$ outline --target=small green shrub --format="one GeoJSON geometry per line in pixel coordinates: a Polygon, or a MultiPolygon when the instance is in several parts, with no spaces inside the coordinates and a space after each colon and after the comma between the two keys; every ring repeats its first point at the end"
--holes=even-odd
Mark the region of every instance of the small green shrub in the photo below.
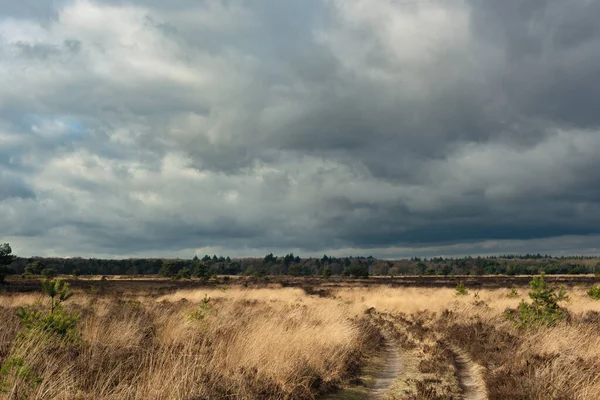
{"type": "Polygon", "coordinates": [[[16,315],[19,319],[26,329],[34,329],[38,325],[40,320],[41,320],[43,315],[43,311],[38,309],[34,306],[35,307],[19,307],[16,313],[16,315]]]}
{"type": "Polygon", "coordinates": [[[560,285],[557,296],[557,300],[560,302],[569,302],[570,300],[570,298],[568,294],[564,285],[560,285]]]}
{"type": "Polygon", "coordinates": [[[512,288],[507,295],[508,298],[515,298],[519,297],[519,293],[516,288],[512,288]]]}
{"type": "Polygon", "coordinates": [[[529,304],[522,300],[516,311],[508,311],[505,316],[517,325],[524,328],[543,325],[550,326],[554,325],[565,317],[565,311],[559,307],[559,303],[570,300],[563,285],[560,287],[558,292],[546,282],[544,273],[542,276],[534,277],[530,284],[529,298],[533,301],[529,304]]]}
{"type": "Polygon", "coordinates": [[[73,295],[73,291],[70,288],[68,282],[61,279],[54,279],[50,280],[46,280],[42,281],[42,288],[43,292],[47,294],[51,299],[51,308],[50,313],[52,314],[57,306],[63,302],[67,300],[73,295]]]}
{"type": "Polygon", "coordinates": [[[600,286],[595,285],[587,291],[587,294],[592,298],[596,300],[600,300],[600,286]]]}
{"type": "Polygon", "coordinates": [[[70,298],[73,294],[67,282],[59,279],[55,280],[48,280],[42,281],[42,291],[51,298],[49,311],[43,309],[40,304],[29,307],[19,307],[16,314],[26,329],[26,333],[29,331],[38,331],[67,338],[74,339],[77,337],[76,326],[80,317],[80,313],[70,313],[61,306],[62,303],[70,298]]]}
{"type": "Polygon", "coordinates": [[[197,320],[203,320],[209,313],[211,308],[210,304],[211,298],[206,295],[205,295],[197,309],[196,309],[189,315],[190,319],[197,320]]]}
{"type": "MultiPolygon", "coordinates": [[[[40,384],[42,380],[34,372],[30,367],[25,364],[23,358],[11,356],[0,366],[0,393],[8,393],[14,386],[18,386],[19,388],[20,395],[26,395],[34,387],[40,384]]],[[[13,391],[12,396],[16,395],[13,391]]],[[[21,397],[13,397],[17,399],[21,397]]]]}
{"type": "Polygon", "coordinates": [[[460,296],[464,296],[469,294],[469,293],[464,284],[463,281],[460,281],[456,286],[455,291],[455,295],[460,296]]]}
{"type": "Polygon", "coordinates": [[[56,306],[53,313],[47,313],[33,307],[19,307],[16,314],[27,331],[37,331],[70,339],[76,339],[78,335],[76,327],[80,317],[80,313],[70,313],[61,306],[56,306]]]}

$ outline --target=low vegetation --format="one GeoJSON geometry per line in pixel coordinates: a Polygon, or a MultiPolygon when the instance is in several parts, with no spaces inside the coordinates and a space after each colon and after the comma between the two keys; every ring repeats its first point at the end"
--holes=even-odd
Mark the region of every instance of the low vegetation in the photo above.
{"type": "Polygon", "coordinates": [[[455,294],[458,296],[465,296],[469,294],[469,293],[464,284],[463,281],[459,281],[455,289],[455,294]]]}
{"type": "Polygon", "coordinates": [[[178,292],[162,297],[147,294],[113,295],[72,294],[64,282],[57,280],[44,283],[43,294],[3,295],[0,299],[0,314],[5,321],[0,328],[1,397],[12,399],[99,399],[308,398],[334,390],[355,378],[368,347],[377,345],[369,337],[371,328],[364,318],[348,313],[348,308],[334,300],[308,296],[300,289],[214,289],[204,292],[178,292]]]}
{"type": "Polygon", "coordinates": [[[593,287],[588,290],[587,294],[592,298],[596,300],[600,300],[600,286],[594,285],[593,287]]]}
{"type": "Polygon", "coordinates": [[[521,301],[516,311],[510,310],[506,312],[507,318],[523,328],[527,328],[542,325],[550,326],[554,325],[565,318],[567,311],[560,307],[559,303],[569,301],[565,288],[561,286],[558,291],[546,282],[543,274],[538,277],[534,277],[530,284],[530,289],[529,296],[531,299],[531,303],[521,301]]]}
{"type": "MultiPolygon", "coordinates": [[[[334,295],[357,308],[364,307],[371,309],[377,325],[393,334],[403,355],[404,368],[386,399],[458,399],[466,389],[456,368],[460,357],[465,357],[478,374],[467,379],[479,393],[470,398],[510,399],[596,399],[600,389],[600,337],[597,333],[600,320],[600,303],[587,296],[588,289],[582,287],[558,288],[544,284],[545,278],[539,277],[530,284],[529,292],[533,295],[526,304],[534,306],[537,299],[540,307],[557,302],[563,317],[547,323],[522,324],[506,318],[506,310],[516,313],[521,301],[518,296],[507,297],[505,288],[478,290],[479,301],[473,301],[472,296],[456,296],[456,288],[393,288],[389,287],[341,288],[334,291],[334,295]],[[542,298],[550,299],[550,303],[545,303],[542,298]]],[[[545,312],[541,312],[543,322],[547,321],[545,312]]]]}
{"type": "Polygon", "coordinates": [[[63,279],[27,280],[39,284],[37,292],[7,292],[18,280],[5,285],[0,297],[0,395],[1,399],[290,399],[368,399],[379,389],[378,371],[397,370],[398,375],[385,386],[385,399],[446,399],[469,398],[510,399],[595,399],[600,389],[600,337],[597,332],[600,321],[600,304],[592,295],[599,286],[559,286],[542,275],[532,279],[528,287],[485,288],[466,281],[444,287],[397,287],[354,279],[336,280],[326,276],[317,281],[295,278],[303,287],[289,287],[290,281],[232,279],[225,285],[204,280],[191,288],[187,279],[155,281],[169,283],[155,288],[112,279],[94,281],[93,286],[83,288],[81,279],[68,281],[63,279]],[[391,347],[401,358],[400,368],[385,368],[391,347]]]}

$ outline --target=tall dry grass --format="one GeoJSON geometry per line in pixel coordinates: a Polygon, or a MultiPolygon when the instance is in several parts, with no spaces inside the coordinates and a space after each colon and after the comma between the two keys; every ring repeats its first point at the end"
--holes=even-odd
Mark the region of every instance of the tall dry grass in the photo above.
{"type": "Polygon", "coordinates": [[[160,296],[135,293],[119,296],[78,293],[66,303],[69,310],[82,313],[78,326],[79,340],[61,341],[42,335],[23,335],[24,330],[15,314],[17,307],[46,300],[39,294],[0,295],[0,363],[5,366],[16,360],[22,360],[0,375],[1,397],[9,399],[127,399],[314,398],[354,378],[375,337],[366,318],[376,324],[375,317],[364,312],[374,307],[381,316],[380,321],[403,330],[415,360],[412,370],[416,383],[420,374],[431,390],[454,395],[457,391],[451,353],[444,349],[454,349],[480,365],[490,399],[526,398],[531,399],[567,398],[572,399],[595,399],[600,391],[600,335],[600,302],[589,298],[584,287],[569,288],[570,302],[563,305],[569,310],[569,318],[554,327],[520,329],[505,318],[504,311],[527,299],[528,289],[520,288],[516,297],[508,297],[509,289],[473,290],[466,296],[457,296],[451,288],[342,287],[329,289],[331,297],[308,296],[303,289],[278,287],[250,288],[235,286],[228,289],[183,290],[160,296]],[[210,299],[207,307],[201,308],[205,297],[210,299]]]}
{"type": "Polygon", "coordinates": [[[0,299],[0,314],[9,322],[0,326],[0,363],[18,359],[32,373],[23,374],[14,366],[2,380],[3,397],[10,399],[126,399],[311,398],[351,378],[365,344],[363,325],[349,314],[343,304],[329,299],[310,298],[298,290],[272,289],[253,291],[233,289],[226,291],[206,291],[179,293],[157,299],[136,295],[124,300],[77,293],[69,307],[82,313],[78,328],[80,340],[67,342],[41,335],[18,335],[23,331],[14,315],[17,305],[30,304],[39,298],[28,295],[17,295],[0,299]],[[199,301],[207,294],[211,299],[207,306],[199,311],[199,301]]]}

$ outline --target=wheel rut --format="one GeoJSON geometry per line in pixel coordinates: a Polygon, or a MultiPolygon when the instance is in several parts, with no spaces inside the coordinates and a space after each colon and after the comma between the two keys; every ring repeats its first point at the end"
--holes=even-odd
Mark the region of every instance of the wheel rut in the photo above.
{"type": "Polygon", "coordinates": [[[463,351],[456,347],[449,347],[454,354],[454,360],[460,385],[462,392],[462,398],[465,400],[487,400],[488,398],[487,392],[482,374],[481,367],[474,363],[463,351]]]}
{"type": "Polygon", "coordinates": [[[459,347],[452,345],[445,340],[444,335],[424,324],[409,317],[396,314],[381,313],[374,310],[370,313],[384,338],[383,349],[386,356],[386,363],[371,389],[369,398],[376,399],[391,398],[395,399],[414,398],[435,398],[447,396],[467,400],[487,400],[488,396],[484,378],[484,369],[470,359],[469,355],[459,347]]]}
{"type": "Polygon", "coordinates": [[[381,331],[384,338],[384,342],[382,347],[385,355],[385,366],[380,372],[375,381],[369,397],[372,399],[383,399],[400,374],[402,362],[401,354],[397,345],[388,333],[381,331]]]}

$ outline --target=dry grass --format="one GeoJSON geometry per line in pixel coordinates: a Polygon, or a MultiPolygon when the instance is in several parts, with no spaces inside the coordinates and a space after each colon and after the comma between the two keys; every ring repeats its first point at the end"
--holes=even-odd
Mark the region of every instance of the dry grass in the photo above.
{"type": "MultiPolygon", "coordinates": [[[[359,288],[345,288],[334,291],[334,295],[356,312],[372,307],[385,315],[387,320],[393,322],[406,358],[406,367],[403,374],[399,379],[390,398],[429,398],[438,397],[417,392],[414,382],[426,382],[427,374],[419,372],[414,363],[435,360],[436,354],[427,354],[422,350],[433,341],[446,344],[464,353],[479,364],[491,399],[525,398],[530,399],[596,399],[600,390],[600,337],[597,332],[600,325],[600,301],[591,299],[586,293],[587,287],[573,287],[568,289],[570,301],[562,305],[569,311],[570,319],[554,327],[523,330],[512,325],[504,316],[504,311],[509,308],[516,308],[521,299],[528,300],[528,288],[518,288],[519,297],[508,297],[509,289],[499,289],[469,290],[469,296],[457,296],[452,288],[419,288],[363,287],[359,288]],[[422,337],[415,337],[415,325],[421,331],[422,337]]],[[[445,384],[452,385],[451,379],[445,379],[441,370],[437,372],[438,388],[445,384]]],[[[451,398],[449,394],[438,398],[451,398]]]]}
{"type": "MultiPolygon", "coordinates": [[[[513,308],[517,306],[521,299],[527,297],[527,289],[518,289],[520,296],[515,298],[508,298],[509,289],[501,289],[469,290],[469,296],[456,296],[454,289],[446,288],[410,288],[369,287],[367,288],[346,288],[333,291],[336,296],[354,308],[357,312],[362,308],[373,307],[380,311],[391,312],[401,312],[409,314],[425,311],[439,312],[451,306],[461,307],[473,301],[473,296],[477,293],[480,300],[485,302],[496,311],[502,312],[507,308],[513,308]]],[[[577,297],[582,302],[581,307],[585,308],[592,303],[583,298],[577,297]]]]}
{"type": "MultiPolygon", "coordinates": [[[[390,399],[448,399],[460,396],[460,380],[456,366],[456,356],[461,355],[477,364],[490,399],[524,398],[529,399],[595,399],[600,391],[600,335],[600,302],[589,298],[584,287],[569,288],[569,319],[555,326],[524,330],[516,327],[503,316],[506,308],[515,308],[528,291],[520,287],[518,297],[508,297],[509,288],[473,290],[466,296],[457,296],[450,288],[394,288],[385,286],[329,288],[330,298],[311,296],[301,289],[272,285],[261,288],[246,288],[239,286],[176,291],[162,296],[146,293],[94,294],[79,292],[68,302],[68,308],[81,313],[77,341],[62,341],[43,335],[22,334],[23,328],[14,313],[19,305],[30,306],[45,299],[36,293],[0,295],[0,364],[9,365],[11,360],[22,360],[22,367],[7,368],[0,376],[2,396],[8,399],[126,399],[315,398],[347,385],[362,373],[359,367],[381,338],[373,326],[393,332],[404,357],[402,373],[388,395],[390,399]],[[201,309],[204,297],[210,298],[208,308],[201,309]]],[[[369,388],[341,393],[354,393],[355,398],[367,397],[369,388]]]]}
{"type": "Polygon", "coordinates": [[[16,306],[33,304],[39,297],[28,295],[7,296],[0,301],[0,313],[10,321],[0,328],[1,350],[0,361],[20,359],[32,374],[26,378],[14,368],[2,380],[4,396],[11,399],[145,399],[260,398],[309,398],[353,378],[365,342],[363,324],[349,314],[343,305],[330,299],[309,298],[302,291],[291,289],[267,289],[254,291],[233,289],[225,291],[205,291],[178,293],[162,298],[135,296],[122,299],[76,294],[70,307],[83,313],[78,327],[80,340],[73,342],[61,342],[41,334],[18,337],[17,332],[22,329],[14,315],[16,306]],[[208,308],[194,314],[206,293],[211,297],[208,308]],[[181,301],[182,294],[191,301],[181,301]]]}

